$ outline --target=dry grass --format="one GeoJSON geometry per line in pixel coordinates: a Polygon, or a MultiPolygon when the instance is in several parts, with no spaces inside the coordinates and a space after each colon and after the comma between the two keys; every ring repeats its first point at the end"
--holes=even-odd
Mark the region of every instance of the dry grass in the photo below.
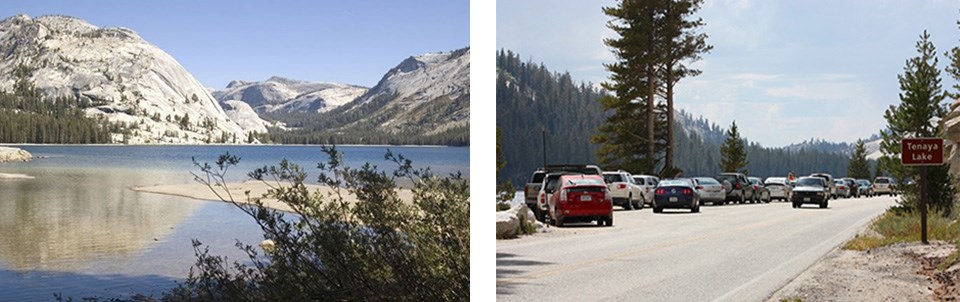
{"type": "MultiPolygon", "coordinates": [[[[872,221],[869,227],[870,232],[858,235],[843,245],[842,249],[863,251],[899,243],[920,241],[920,216],[916,213],[906,213],[893,210],[889,210],[884,214],[872,221]]],[[[960,224],[931,211],[928,216],[928,239],[957,243],[960,238],[960,224]]],[[[953,258],[957,258],[954,254],[953,258]]]]}

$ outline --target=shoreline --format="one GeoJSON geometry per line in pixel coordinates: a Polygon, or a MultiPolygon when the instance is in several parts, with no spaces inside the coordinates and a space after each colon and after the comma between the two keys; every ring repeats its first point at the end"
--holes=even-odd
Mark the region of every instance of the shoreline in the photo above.
{"type": "MultiPolygon", "coordinates": [[[[230,203],[229,200],[221,200],[208,186],[198,183],[185,184],[161,185],[128,188],[131,190],[137,192],[175,196],[203,201],[230,203]]],[[[270,189],[269,185],[260,181],[246,181],[242,182],[230,182],[225,184],[228,191],[221,187],[216,188],[223,198],[229,198],[227,193],[231,194],[235,203],[242,204],[251,204],[245,193],[249,190],[251,199],[263,196],[270,189]]],[[[261,198],[262,203],[267,207],[277,210],[288,212],[294,212],[289,206],[273,198],[261,198]]],[[[307,184],[307,189],[312,193],[318,192],[326,198],[329,194],[333,194],[333,190],[327,186],[307,184]]],[[[412,191],[408,189],[399,189],[398,194],[403,201],[408,203],[412,202],[412,191]]],[[[346,202],[353,203],[357,202],[357,197],[342,189],[343,198],[346,202]]]]}

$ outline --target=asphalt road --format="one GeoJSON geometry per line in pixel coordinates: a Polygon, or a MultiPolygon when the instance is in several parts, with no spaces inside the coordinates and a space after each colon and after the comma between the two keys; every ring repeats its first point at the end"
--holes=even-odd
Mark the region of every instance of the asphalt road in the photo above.
{"type": "Polygon", "coordinates": [[[621,211],[615,206],[614,227],[599,227],[594,224],[577,224],[518,239],[497,241],[497,301],[761,301],[801,273],[820,258],[852,237],[866,226],[870,220],[895,204],[894,198],[884,197],[831,200],[828,209],[820,209],[815,205],[805,205],[800,209],[794,209],[787,203],[710,206],[701,206],[701,213],[693,214],[686,210],[665,210],[664,214],[653,214],[650,208],[634,211],[621,211]]]}

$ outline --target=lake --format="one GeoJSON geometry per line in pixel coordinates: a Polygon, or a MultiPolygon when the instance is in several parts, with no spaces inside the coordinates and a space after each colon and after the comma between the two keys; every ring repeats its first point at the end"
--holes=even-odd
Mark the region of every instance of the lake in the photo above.
{"type": "MultiPolygon", "coordinates": [[[[233,246],[237,240],[251,244],[259,243],[263,238],[253,219],[227,203],[194,200],[180,197],[134,192],[129,188],[165,184],[187,184],[194,180],[189,172],[198,172],[191,159],[212,164],[221,153],[228,152],[241,158],[240,164],[229,171],[228,181],[241,181],[255,168],[277,164],[285,158],[302,166],[308,174],[308,181],[315,183],[318,175],[316,164],[328,160],[318,146],[102,146],[24,145],[19,147],[32,153],[36,159],[30,162],[0,164],[0,173],[19,173],[36,177],[32,179],[0,179],[0,300],[52,300],[54,292],[78,300],[84,297],[127,298],[138,293],[157,296],[185,278],[196,259],[190,239],[197,239],[211,247],[211,254],[226,255],[234,260],[245,260],[245,255],[233,246]]],[[[382,159],[387,149],[411,159],[415,167],[428,167],[444,176],[459,171],[469,178],[469,147],[422,147],[338,146],[346,165],[357,168],[367,161],[388,172],[397,166],[382,159]]]]}

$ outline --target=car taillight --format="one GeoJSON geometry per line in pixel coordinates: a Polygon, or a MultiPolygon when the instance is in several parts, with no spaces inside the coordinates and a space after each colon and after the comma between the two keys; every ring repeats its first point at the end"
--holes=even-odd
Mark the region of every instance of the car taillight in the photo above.
{"type": "Polygon", "coordinates": [[[626,188],[626,184],[621,183],[621,184],[618,185],[619,190],[620,189],[624,189],[626,188]]]}
{"type": "Polygon", "coordinates": [[[693,191],[689,189],[684,189],[683,191],[682,189],[682,194],[687,195],[692,195],[693,191]]]}
{"type": "Polygon", "coordinates": [[[605,190],[604,193],[604,201],[607,202],[612,203],[612,195],[610,191],[609,190],[605,190]]]}
{"type": "Polygon", "coordinates": [[[560,201],[563,202],[567,201],[567,194],[568,190],[561,190],[560,197],[560,201]]]}
{"type": "Polygon", "coordinates": [[[741,189],[741,184],[739,183],[736,184],[736,189],[739,189],[737,190],[741,189]]]}
{"type": "Polygon", "coordinates": [[[546,195],[545,193],[541,193],[539,199],[541,201],[539,201],[541,205],[547,204],[546,203],[545,197],[546,195]]]}
{"type": "Polygon", "coordinates": [[[655,194],[661,195],[665,194],[665,190],[663,189],[657,189],[655,192],[655,194]]]}
{"type": "Polygon", "coordinates": [[[696,189],[701,190],[705,189],[704,188],[703,186],[697,186],[696,189]]]}

